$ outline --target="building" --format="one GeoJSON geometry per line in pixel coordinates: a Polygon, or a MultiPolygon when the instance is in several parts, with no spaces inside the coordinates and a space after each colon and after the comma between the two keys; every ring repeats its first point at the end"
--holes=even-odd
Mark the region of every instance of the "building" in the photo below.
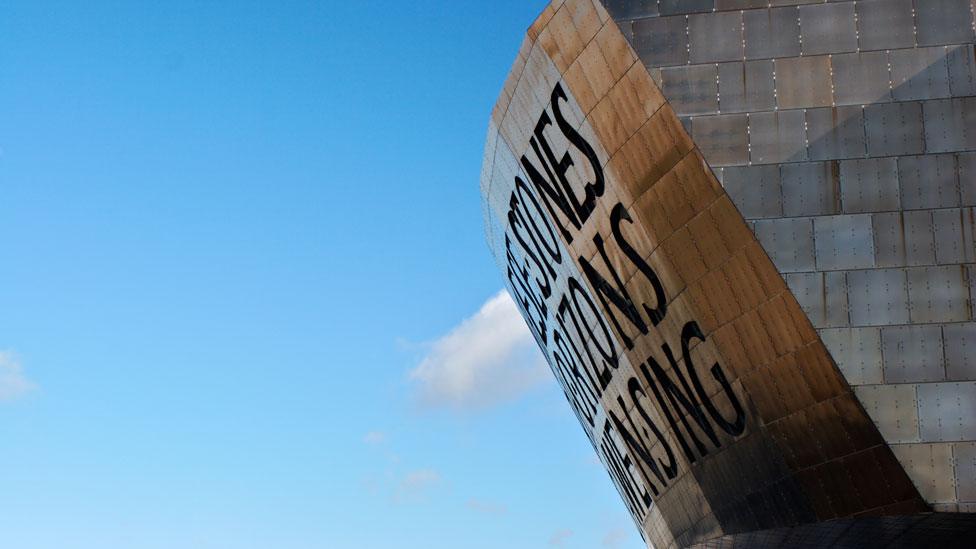
{"type": "Polygon", "coordinates": [[[491,115],[481,178],[487,240],[511,292],[587,434],[650,547],[968,545],[976,534],[976,195],[976,77],[974,3],[969,0],[554,0],[531,26],[491,115]]]}

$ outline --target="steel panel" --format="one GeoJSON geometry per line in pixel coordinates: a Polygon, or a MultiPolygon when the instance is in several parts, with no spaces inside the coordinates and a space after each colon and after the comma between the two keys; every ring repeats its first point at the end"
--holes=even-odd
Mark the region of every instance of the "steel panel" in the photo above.
{"type": "Polygon", "coordinates": [[[909,473],[919,491],[928,502],[951,502],[955,500],[955,493],[953,485],[952,445],[946,444],[899,444],[892,446],[892,450],[903,466],[909,473]]]}
{"type": "Polygon", "coordinates": [[[730,12],[718,12],[690,15],[688,21],[689,27],[690,57],[691,63],[707,63],[739,60],[743,59],[743,42],[741,13],[737,11],[730,12]]]}
{"type": "Polygon", "coordinates": [[[856,5],[858,21],[859,41],[859,47],[863,50],[878,50],[914,47],[915,42],[913,9],[912,0],[860,0],[856,5]]]}
{"type": "Polygon", "coordinates": [[[955,476],[957,497],[960,502],[976,502],[976,443],[969,442],[967,443],[957,443],[953,444],[953,453],[955,466],[956,478],[955,476]]]}
{"type": "Polygon", "coordinates": [[[868,156],[888,156],[918,154],[924,152],[922,114],[922,109],[920,103],[885,103],[866,106],[864,113],[868,156]]]}
{"type": "Polygon", "coordinates": [[[949,77],[949,87],[951,95],[957,97],[963,96],[976,95],[976,59],[974,59],[974,45],[950,46],[947,58],[949,77]]]}
{"type": "Polygon", "coordinates": [[[919,100],[949,97],[949,76],[946,55],[946,51],[944,47],[925,48],[894,50],[889,53],[889,61],[891,70],[892,96],[895,101],[919,100]]]}
{"type": "Polygon", "coordinates": [[[836,103],[842,105],[859,105],[890,100],[890,82],[887,55],[883,52],[865,52],[833,55],[831,62],[834,86],[834,98],[836,103]]]}
{"type": "Polygon", "coordinates": [[[779,58],[775,60],[777,101],[779,108],[784,109],[829,106],[833,103],[828,56],[803,56],[805,57],[779,58]]]}
{"type": "Polygon", "coordinates": [[[711,166],[741,165],[749,163],[749,149],[748,120],[745,114],[728,115],[703,116],[694,118],[692,125],[694,140],[711,166]]]}
{"type": "Polygon", "coordinates": [[[755,232],[758,239],[780,272],[787,272],[810,271],[814,270],[813,222],[808,218],[783,218],[770,220],[759,220],[755,222],[755,232]]]}
{"type": "Polygon", "coordinates": [[[916,2],[916,18],[917,42],[919,46],[954,44],[974,41],[970,0],[922,0],[916,2]]]}
{"type": "Polygon", "coordinates": [[[959,206],[959,197],[956,162],[955,156],[950,154],[930,155],[903,157],[898,159],[898,177],[901,189],[901,202],[904,209],[939,208],[959,206]]]}
{"type": "Polygon", "coordinates": [[[815,328],[820,328],[826,326],[825,320],[826,316],[825,291],[824,286],[823,273],[809,272],[800,272],[798,273],[786,273],[785,278],[788,287],[815,328]]]}
{"type": "Polygon", "coordinates": [[[662,66],[681,65],[688,62],[688,43],[686,17],[681,16],[655,17],[635,20],[632,25],[633,33],[633,47],[644,64],[648,66],[662,66]]]}
{"type": "Polygon", "coordinates": [[[869,268],[875,267],[872,222],[870,214],[859,214],[855,215],[844,215],[814,217],[814,234],[817,269],[823,271],[869,268]]]}
{"type": "Polygon", "coordinates": [[[909,302],[912,322],[917,323],[952,322],[966,321],[970,319],[969,292],[962,268],[955,266],[939,266],[915,267],[907,270],[909,302]]]}
{"type": "Polygon", "coordinates": [[[678,115],[705,114],[718,112],[718,95],[717,70],[715,64],[667,67],[661,70],[662,90],[678,115]]]}
{"type": "Polygon", "coordinates": [[[850,385],[855,385],[883,384],[883,375],[882,371],[883,361],[881,342],[880,329],[875,327],[858,327],[854,328],[835,328],[818,330],[822,340],[850,385]]]}
{"type": "Polygon", "coordinates": [[[916,392],[916,386],[911,384],[900,385],[869,385],[853,387],[855,394],[888,443],[915,442],[919,440],[919,431],[916,392]]]}
{"type": "Polygon", "coordinates": [[[806,110],[807,133],[809,156],[810,160],[818,160],[841,159],[863,157],[865,153],[865,145],[862,108],[858,106],[841,106],[810,109],[806,110]]]}
{"type": "Polygon", "coordinates": [[[842,3],[801,5],[799,9],[802,49],[803,55],[811,55],[852,51],[857,50],[857,32],[855,22],[854,4],[849,2],[842,3]]]}
{"type": "Polygon", "coordinates": [[[761,166],[724,167],[723,180],[723,185],[742,215],[748,219],[782,217],[783,213],[781,184],[779,167],[775,165],[765,165],[761,166]]]}
{"type": "Polygon", "coordinates": [[[928,101],[923,104],[924,108],[925,139],[928,152],[932,153],[949,152],[976,149],[976,97],[960,98],[928,101]]]}
{"type": "Polygon", "coordinates": [[[847,160],[839,163],[842,200],[842,208],[845,213],[860,213],[900,209],[900,196],[897,175],[897,161],[893,158],[847,160]]]}
{"type": "Polygon", "coordinates": [[[935,245],[931,211],[925,210],[921,211],[904,211],[902,215],[904,232],[902,237],[905,247],[905,260],[904,265],[908,266],[917,265],[930,265],[935,263],[935,245]]]}
{"type": "Polygon", "coordinates": [[[957,167],[959,180],[961,204],[964,206],[972,206],[976,205],[976,153],[967,152],[957,155],[957,167]]]}
{"type": "Polygon", "coordinates": [[[954,209],[936,210],[932,211],[935,230],[936,259],[938,264],[967,263],[976,262],[976,242],[974,242],[974,213],[970,207],[965,209],[954,209]]]}
{"type": "Polygon", "coordinates": [[[798,11],[796,7],[775,8],[765,10],[752,10],[743,12],[743,19],[745,42],[745,55],[747,59],[761,59],[798,56],[800,52],[800,29],[798,19],[798,11]]]}
{"type": "Polygon", "coordinates": [[[740,112],[749,111],[772,110],[775,105],[774,82],[774,63],[770,60],[723,63],[719,65],[719,83],[720,107],[723,112],[740,112]]]}
{"type": "Polygon", "coordinates": [[[623,20],[633,19],[647,17],[653,17],[659,15],[658,0],[600,0],[609,13],[618,23],[623,20]]]}
{"type": "Polygon", "coordinates": [[[973,440],[976,436],[976,381],[928,383],[919,384],[917,388],[919,412],[919,425],[921,440],[928,442],[938,442],[973,440]]]}
{"type": "Polygon", "coordinates": [[[851,322],[852,326],[871,326],[909,323],[909,312],[906,273],[901,269],[873,269],[875,270],[854,271],[847,273],[848,294],[851,322]]]}
{"type": "Polygon", "coordinates": [[[711,12],[715,7],[715,0],[658,0],[659,8],[661,15],[685,14],[703,12],[711,12]]]}
{"type": "Polygon", "coordinates": [[[751,160],[753,164],[761,164],[802,161],[807,159],[805,124],[803,111],[799,110],[762,112],[749,115],[749,133],[751,160]]]}
{"type": "Polygon", "coordinates": [[[831,327],[850,326],[850,321],[847,280],[845,272],[825,272],[824,274],[826,314],[825,325],[831,327]]]}
{"type": "Polygon", "coordinates": [[[969,323],[948,324],[943,327],[947,379],[955,381],[962,380],[976,380],[976,323],[969,323]]]}
{"type": "Polygon", "coordinates": [[[898,383],[940,381],[945,380],[945,361],[943,351],[942,329],[940,325],[913,325],[909,326],[886,327],[881,329],[884,361],[884,379],[886,383],[898,383]]]}
{"type": "Polygon", "coordinates": [[[807,163],[782,164],[782,181],[784,214],[788,216],[823,215],[838,213],[840,209],[839,182],[839,171],[835,171],[836,163],[828,162],[811,162],[807,163]]]}

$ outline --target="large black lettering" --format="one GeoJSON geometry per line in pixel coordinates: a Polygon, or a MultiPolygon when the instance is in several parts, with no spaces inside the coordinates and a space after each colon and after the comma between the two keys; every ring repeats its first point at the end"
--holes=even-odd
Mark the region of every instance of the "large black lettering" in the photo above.
{"type": "Polygon", "coordinates": [[[564,117],[560,109],[559,100],[568,101],[568,98],[560,83],[557,83],[551,95],[551,103],[557,125],[563,134],[573,146],[582,152],[587,159],[594,173],[594,179],[592,183],[588,182],[584,183],[584,198],[581,204],[567,185],[566,191],[581,222],[585,223],[595,208],[596,198],[603,195],[605,186],[604,176],[600,161],[591,145],[583,137],[564,117]]]}
{"type": "Polygon", "coordinates": [[[619,247],[650,283],[654,291],[657,302],[656,307],[652,309],[646,303],[642,305],[653,326],[657,326],[665,316],[667,311],[667,300],[663,286],[655,271],[644,260],[641,254],[625,239],[621,230],[621,224],[623,220],[633,223],[632,219],[624,206],[618,203],[611,212],[611,230],[615,240],[619,247]]]}
{"type": "Polygon", "coordinates": [[[705,342],[705,337],[696,321],[690,321],[684,325],[681,335],[681,346],[682,354],[688,373],[697,392],[712,419],[728,434],[735,437],[743,433],[745,426],[745,412],[740,402],[734,393],[721,367],[717,362],[712,365],[710,372],[719,384],[734,409],[736,416],[731,422],[725,419],[717,409],[707,394],[702,385],[693,364],[690,352],[690,342],[695,339],[705,342]]]}
{"type": "Polygon", "coordinates": [[[507,234],[505,240],[508,269],[507,274],[513,293],[513,297],[520,306],[525,316],[531,319],[529,311],[530,302],[538,313],[539,319],[537,325],[530,320],[528,323],[541,347],[546,347],[547,335],[546,319],[549,315],[544,301],[539,299],[528,286],[529,275],[527,270],[520,264],[511,249],[511,241],[507,234]]]}
{"type": "MultiPolygon", "coordinates": [[[[517,195],[525,209],[525,216],[528,220],[534,235],[545,249],[549,257],[557,264],[561,264],[562,260],[559,241],[556,235],[535,195],[521,178],[516,175],[515,180],[515,189],[513,193],[517,195]],[[540,219],[545,228],[548,238],[543,235],[535,219],[540,219]],[[538,215],[534,216],[530,215],[527,208],[529,203],[538,215]]],[[[556,275],[550,268],[550,273],[555,279],[556,275]]]]}
{"type": "MultiPolygon", "coordinates": [[[[563,186],[552,173],[546,160],[546,155],[540,150],[536,140],[533,136],[530,140],[530,145],[539,159],[546,174],[544,177],[524,154],[521,158],[521,162],[529,178],[538,191],[551,215],[552,220],[556,223],[567,243],[572,243],[573,235],[560,220],[560,218],[556,213],[557,208],[577,231],[582,227],[574,210],[567,199],[563,186]]],[[[548,114],[544,111],[539,121],[539,125],[551,123],[548,114]]]]}
{"type": "Polygon", "coordinates": [[[611,274],[616,288],[607,281],[583,256],[579,256],[579,262],[586,277],[594,289],[597,296],[609,314],[610,319],[627,349],[633,349],[634,343],[621,326],[610,304],[611,303],[643,334],[648,334],[648,329],[619,276],[607,255],[602,237],[598,234],[592,238],[600,255],[611,274]]]}

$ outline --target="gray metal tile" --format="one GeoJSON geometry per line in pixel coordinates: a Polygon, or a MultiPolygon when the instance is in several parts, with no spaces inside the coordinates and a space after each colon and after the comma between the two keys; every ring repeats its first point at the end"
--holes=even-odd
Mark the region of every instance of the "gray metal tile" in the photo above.
{"type": "Polygon", "coordinates": [[[778,165],[730,167],[724,168],[723,179],[723,185],[742,215],[748,219],[782,217],[783,213],[782,202],[782,193],[780,181],[780,171],[778,165]]]}
{"type": "Polygon", "coordinates": [[[877,267],[898,267],[906,264],[906,254],[904,236],[904,226],[901,212],[885,212],[872,214],[873,229],[875,240],[875,258],[877,267]]]}
{"type": "Polygon", "coordinates": [[[777,101],[779,108],[784,109],[828,106],[832,104],[831,80],[829,69],[829,58],[825,56],[803,56],[805,57],[780,58],[775,60],[777,101]]]}
{"type": "Polygon", "coordinates": [[[836,270],[871,268],[875,267],[872,222],[870,214],[823,216],[814,218],[814,234],[817,270],[836,270]]]}
{"type": "Polygon", "coordinates": [[[854,158],[863,157],[865,153],[865,146],[862,108],[858,106],[843,106],[839,107],[826,107],[806,110],[808,152],[810,160],[824,160],[854,158]]]}
{"type": "Polygon", "coordinates": [[[839,327],[851,325],[848,296],[847,277],[847,273],[843,272],[827,272],[822,274],[824,275],[824,288],[825,320],[824,325],[827,327],[839,327]]]}
{"type": "Polygon", "coordinates": [[[815,328],[821,328],[827,326],[826,319],[826,304],[823,272],[799,272],[797,273],[787,273],[784,278],[790,290],[815,328]]]}
{"type": "Polygon", "coordinates": [[[942,502],[952,502],[956,496],[953,488],[952,449],[950,444],[898,444],[892,446],[893,452],[925,500],[934,504],[942,502]]]}
{"type": "Polygon", "coordinates": [[[976,381],[959,382],[927,383],[918,385],[917,390],[919,413],[920,436],[923,441],[964,441],[976,439],[976,387],[976,381]]]}
{"type": "Polygon", "coordinates": [[[814,270],[813,222],[808,218],[782,218],[784,219],[760,220],[755,222],[755,232],[758,239],[780,272],[787,272],[810,271],[814,270]]]}
{"type": "Polygon", "coordinates": [[[903,230],[901,237],[905,247],[905,260],[903,264],[907,266],[920,265],[930,265],[935,263],[935,253],[934,228],[932,222],[931,211],[926,210],[920,211],[908,211],[902,212],[903,230]]]}
{"type": "Polygon", "coordinates": [[[913,47],[915,43],[913,9],[912,0],[862,0],[856,3],[856,8],[858,20],[859,45],[862,50],[880,50],[913,47]]]}
{"type": "Polygon", "coordinates": [[[743,12],[743,19],[745,34],[745,54],[747,59],[761,59],[796,56],[800,54],[798,11],[797,7],[785,7],[763,10],[752,10],[743,12]]]}
{"type": "Polygon", "coordinates": [[[947,380],[976,380],[976,323],[968,322],[966,323],[948,324],[943,327],[947,380]]]}
{"type": "Polygon", "coordinates": [[[946,378],[941,325],[888,326],[881,329],[884,363],[884,383],[900,383],[942,381],[946,378]]]}
{"type": "Polygon", "coordinates": [[[930,154],[928,155],[903,157],[898,159],[898,175],[901,192],[901,201],[903,208],[909,209],[956,207],[960,204],[957,176],[956,160],[953,154],[930,154]]]}
{"type": "Polygon", "coordinates": [[[869,52],[851,53],[834,55],[831,61],[833,73],[834,88],[834,99],[837,104],[844,105],[860,105],[890,100],[890,88],[888,64],[886,53],[882,51],[871,51],[869,52]]]}
{"type": "Polygon", "coordinates": [[[719,85],[720,107],[723,112],[737,112],[771,110],[775,106],[774,83],[773,71],[774,67],[772,59],[743,62],[723,63],[719,65],[719,85]]]}
{"type": "Polygon", "coordinates": [[[954,44],[974,41],[970,0],[922,0],[916,2],[916,14],[917,42],[919,46],[954,44]]]}
{"type": "Polygon", "coordinates": [[[600,0],[614,20],[618,22],[624,20],[656,16],[659,15],[658,0],[600,0]]]}
{"type": "Polygon", "coordinates": [[[963,209],[952,209],[936,210],[932,212],[935,231],[936,260],[938,264],[970,263],[976,262],[976,243],[974,239],[974,213],[971,207],[963,209]]]}
{"type": "Polygon", "coordinates": [[[969,291],[963,269],[959,266],[928,266],[907,268],[908,290],[910,303],[911,321],[915,323],[957,322],[969,320],[971,316],[969,300],[969,291]]]}
{"type": "Polygon", "coordinates": [[[976,59],[974,59],[974,47],[970,44],[950,47],[947,57],[949,76],[949,87],[952,96],[958,97],[963,96],[976,95],[976,59]]]}
{"type": "Polygon", "coordinates": [[[905,324],[909,322],[909,312],[906,273],[901,269],[873,269],[875,270],[852,271],[847,273],[848,297],[850,307],[851,325],[856,326],[868,326],[905,324]]]}
{"type": "Polygon", "coordinates": [[[854,4],[850,2],[840,3],[801,5],[799,9],[802,49],[803,55],[812,55],[855,51],[857,47],[857,34],[855,22],[854,4]]]}
{"type": "Polygon", "coordinates": [[[900,196],[897,175],[897,164],[894,158],[846,160],[839,163],[843,212],[849,213],[872,212],[900,209],[900,196]]]}
{"type": "Polygon", "coordinates": [[[676,67],[666,67],[661,70],[662,91],[678,115],[709,114],[718,112],[718,94],[717,71],[715,64],[691,65],[676,67]]]}
{"type": "Polygon", "coordinates": [[[876,327],[858,327],[854,328],[833,328],[818,330],[822,340],[850,385],[862,385],[879,384],[883,383],[882,367],[883,363],[880,330],[876,327]]]}
{"type": "Polygon", "coordinates": [[[692,15],[688,17],[690,48],[690,59],[692,63],[707,63],[739,60],[743,59],[743,39],[741,11],[728,11],[692,15]]]}
{"type": "Polygon", "coordinates": [[[686,64],[689,58],[688,49],[687,24],[685,16],[673,16],[671,17],[655,17],[640,19],[633,22],[633,46],[641,60],[648,66],[665,66],[686,64]]]}
{"type": "Polygon", "coordinates": [[[705,12],[711,12],[715,7],[715,0],[658,0],[660,15],[687,14],[705,12]]]}
{"type": "Polygon", "coordinates": [[[753,113],[749,115],[749,137],[752,163],[761,164],[802,161],[807,159],[805,124],[804,114],[802,110],[791,110],[753,113]]]}
{"type": "Polygon", "coordinates": [[[747,115],[743,114],[704,116],[695,118],[692,125],[694,140],[710,165],[715,166],[742,165],[747,164],[749,159],[749,142],[747,115]]]}
{"type": "Polygon", "coordinates": [[[957,157],[957,164],[959,180],[961,204],[965,206],[971,206],[976,205],[976,153],[966,152],[968,153],[960,153],[957,157]]]}
{"type": "Polygon", "coordinates": [[[953,453],[955,464],[956,477],[955,478],[957,496],[959,501],[966,502],[976,502],[976,443],[972,442],[966,442],[953,444],[953,453]]]}
{"type": "Polygon", "coordinates": [[[789,216],[818,215],[827,215],[839,212],[839,171],[835,162],[811,162],[807,163],[797,163],[783,164],[781,168],[781,179],[783,191],[783,199],[784,215],[789,216]]]}
{"type": "Polygon", "coordinates": [[[891,70],[892,96],[895,101],[919,100],[949,97],[949,77],[945,47],[931,47],[924,48],[894,50],[889,53],[889,59],[891,70]]]}
{"type": "Polygon", "coordinates": [[[864,114],[868,156],[889,156],[915,154],[921,154],[924,150],[923,138],[922,109],[919,103],[886,103],[866,106],[864,114]]]}
{"type": "Polygon", "coordinates": [[[923,105],[925,132],[926,152],[934,153],[959,151],[976,149],[976,97],[961,98],[927,101],[923,105]]]}
{"type": "Polygon", "coordinates": [[[853,387],[855,394],[888,443],[915,442],[919,440],[917,402],[915,385],[869,385],[853,387]]]}

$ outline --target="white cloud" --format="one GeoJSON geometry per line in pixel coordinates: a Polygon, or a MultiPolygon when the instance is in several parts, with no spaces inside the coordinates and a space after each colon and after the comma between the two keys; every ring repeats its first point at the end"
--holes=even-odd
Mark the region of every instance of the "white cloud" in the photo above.
{"type": "Polygon", "coordinates": [[[467,508],[482,514],[499,516],[507,513],[507,506],[475,498],[470,498],[466,503],[467,508]]]}
{"type": "Polygon", "coordinates": [[[569,529],[562,529],[555,532],[550,538],[549,545],[553,547],[562,547],[567,540],[573,535],[573,531],[569,529]]]}
{"type": "Polygon", "coordinates": [[[610,549],[619,547],[622,542],[626,540],[628,536],[628,532],[622,528],[615,528],[606,533],[602,541],[603,547],[610,549]]]}
{"type": "Polygon", "coordinates": [[[8,351],[0,351],[0,402],[13,400],[36,388],[36,385],[24,376],[22,366],[20,362],[14,354],[8,351]]]}
{"type": "Polygon", "coordinates": [[[458,410],[481,409],[517,398],[540,384],[552,379],[542,355],[515,304],[506,291],[503,290],[485,302],[477,313],[466,319],[448,333],[434,342],[420,364],[409,373],[409,377],[417,384],[421,403],[433,407],[444,407],[458,410]]]}
{"type": "Polygon", "coordinates": [[[382,444],[386,441],[387,437],[386,433],[379,431],[370,431],[363,436],[363,442],[370,445],[378,445],[382,444]]]}
{"type": "Polygon", "coordinates": [[[423,501],[429,492],[441,484],[443,479],[438,471],[431,469],[418,469],[409,472],[401,479],[393,495],[394,502],[399,503],[410,501],[423,501]]]}

